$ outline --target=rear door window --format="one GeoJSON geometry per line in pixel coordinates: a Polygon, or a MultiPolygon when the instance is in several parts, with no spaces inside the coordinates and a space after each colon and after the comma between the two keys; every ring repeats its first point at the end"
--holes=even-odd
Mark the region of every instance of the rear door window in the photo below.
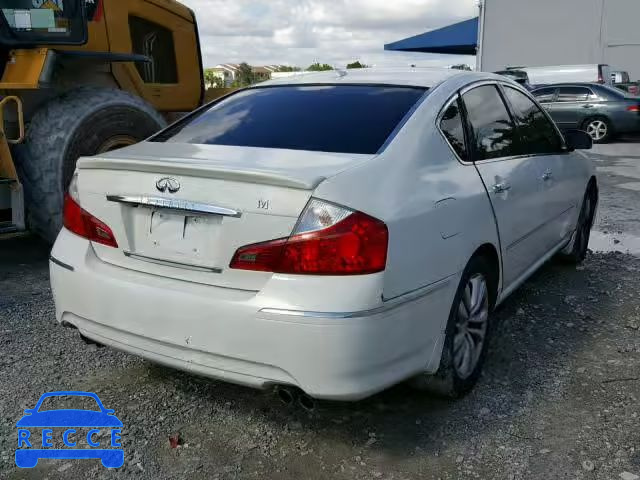
{"type": "Polygon", "coordinates": [[[518,142],[517,132],[506,106],[495,85],[485,85],[466,92],[462,97],[466,108],[467,116],[473,135],[474,160],[478,161],[513,156],[518,154],[517,146],[518,142]]]}
{"type": "Polygon", "coordinates": [[[565,103],[570,102],[583,102],[589,100],[592,93],[588,88],[582,87],[560,87],[558,90],[558,97],[557,102],[565,103]]]}
{"type": "Polygon", "coordinates": [[[441,117],[440,128],[451,147],[462,161],[469,161],[465,139],[464,122],[458,98],[445,111],[441,117]]]}
{"type": "Polygon", "coordinates": [[[152,141],[224,145],[361,154],[376,154],[426,91],[426,88],[362,85],[306,85],[252,88],[234,94],[193,116],[160,133],[152,141]]]}
{"type": "Polygon", "coordinates": [[[534,91],[533,94],[540,103],[550,103],[554,102],[557,88],[556,90],[555,86],[550,88],[542,88],[534,91]]]}
{"type": "Polygon", "coordinates": [[[511,105],[513,113],[517,122],[520,135],[521,147],[521,153],[529,155],[559,153],[562,148],[562,142],[558,133],[555,127],[539,107],[527,96],[523,93],[505,85],[504,89],[507,99],[511,105]]]}

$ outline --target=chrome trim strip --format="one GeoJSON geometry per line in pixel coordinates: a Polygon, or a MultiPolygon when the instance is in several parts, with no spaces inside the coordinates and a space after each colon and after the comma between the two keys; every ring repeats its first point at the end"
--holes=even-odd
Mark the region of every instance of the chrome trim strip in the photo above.
{"type": "Polygon", "coordinates": [[[454,276],[450,276],[432,284],[384,301],[385,303],[379,307],[373,309],[353,312],[328,312],[306,311],[268,308],[261,309],[260,313],[267,314],[311,318],[338,319],[359,318],[372,316],[389,311],[416,300],[436,292],[446,287],[454,276]]]}
{"type": "Polygon", "coordinates": [[[52,255],[50,255],[49,260],[53,263],[63,268],[72,272],[76,271],[75,270],[74,267],[71,266],[57,259],[52,255]]]}
{"type": "Polygon", "coordinates": [[[162,208],[184,212],[217,215],[240,218],[242,214],[240,211],[224,207],[186,200],[161,197],[155,197],[143,195],[107,195],[107,200],[112,202],[123,203],[137,206],[162,208]]]}
{"type": "Polygon", "coordinates": [[[139,260],[166,266],[176,267],[183,268],[187,268],[192,270],[204,272],[215,273],[219,274],[223,272],[223,270],[219,268],[211,267],[205,267],[197,265],[165,260],[155,258],[138,254],[133,253],[128,251],[123,251],[124,255],[127,257],[139,260]]]}

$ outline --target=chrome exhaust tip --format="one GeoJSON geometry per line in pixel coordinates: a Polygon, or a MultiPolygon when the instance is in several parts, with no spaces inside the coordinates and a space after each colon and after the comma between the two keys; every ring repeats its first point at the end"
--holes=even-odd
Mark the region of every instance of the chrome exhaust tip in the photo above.
{"type": "Polygon", "coordinates": [[[314,399],[305,393],[303,393],[298,396],[298,402],[299,406],[308,412],[312,412],[314,411],[316,407],[316,403],[314,399]]]}
{"type": "Polygon", "coordinates": [[[293,388],[284,386],[279,386],[281,387],[276,387],[275,393],[283,404],[289,406],[293,405],[296,399],[297,395],[293,388]]]}
{"type": "Polygon", "coordinates": [[[106,346],[102,344],[88,338],[81,334],[80,333],[80,337],[85,344],[90,345],[94,345],[98,348],[103,348],[106,346]]]}

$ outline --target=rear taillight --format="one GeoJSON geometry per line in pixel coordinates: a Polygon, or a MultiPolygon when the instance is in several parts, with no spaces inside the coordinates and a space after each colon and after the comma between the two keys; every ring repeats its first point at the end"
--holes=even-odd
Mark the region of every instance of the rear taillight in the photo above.
{"type": "Polygon", "coordinates": [[[634,105],[627,107],[627,111],[631,112],[640,113],[640,105],[634,105]]]}
{"type": "Polygon", "coordinates": [[[68,191],[65,195],[64,199],[63,218],[63,224],[65,228],[75,234],[91,241],[112,247],[117,248],[118,245],[112,231],[106,224],[89,213],[80,207],[77,189],[76,177],[74,176],[68,191]]]}
{"type": "Polygon", "coordinates": [[[278,273],[323,275],[355,275],[376,273],[385,270],[388,244],[388,228],[383,222],[365,214],[319,200],[313,199],[307,206],[294,231],[290,237],[242,247],[235,253],[229,268],[278,273]]]}

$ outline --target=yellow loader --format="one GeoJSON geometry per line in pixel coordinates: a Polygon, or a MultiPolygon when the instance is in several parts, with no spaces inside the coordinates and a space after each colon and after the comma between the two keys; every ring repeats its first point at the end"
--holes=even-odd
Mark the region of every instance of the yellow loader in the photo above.
{"type": "Polygon", "coordinates": [[[0,233],[19,231],[28,227],[48,241],[53,242],[62,224],[63,196],[73,174],[78,157],[94,155],[135,143],[158,131],[175,113],[191,111],[202,104],[204,97],[204,80],[196,17],[190,9],[173,0],[0,0],[0,233]]]}

